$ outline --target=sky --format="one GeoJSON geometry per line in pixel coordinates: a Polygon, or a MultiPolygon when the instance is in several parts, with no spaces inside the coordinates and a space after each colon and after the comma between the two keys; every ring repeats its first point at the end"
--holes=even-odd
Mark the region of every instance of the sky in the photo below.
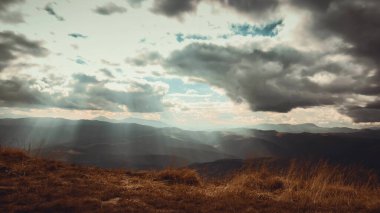
{"type": "Polygon", "coordinates": [[[0,117],[58,117],[70,119],[91,119],[102,116],[114,119],[122,119],[130,117],[161,121],[177,127],[191,129],[206,129],[244,127],[264,123],[287,123],[291,124],[312,123],[322,126],[370,127],[380,126],[380,1],[376,0],[161,0],[47,0],[0,0],[0,117]]]}

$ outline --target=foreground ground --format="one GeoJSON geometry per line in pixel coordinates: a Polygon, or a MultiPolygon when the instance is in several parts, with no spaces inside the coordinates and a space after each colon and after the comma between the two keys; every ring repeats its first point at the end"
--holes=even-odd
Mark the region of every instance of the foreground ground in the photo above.
{"type": "Polygon", "coordinates": [[[259,169],[243,171],[228,178],[216,180],[202,179],[195,171],[187,169],[170,169],[154,172],[130,172],[123,170],[108,170],[86,167],[82,167],[31,157],[19,150],[0,148],[0,212],[92,212],[96,211],[105,212],[380,212],[380,190],[377,177],[369,172],[353,169],[333,167],[321,162],[318,166],[300,167],[295,164],[286,170],[281,171],[272,171],[263,167],[259,169]]]}

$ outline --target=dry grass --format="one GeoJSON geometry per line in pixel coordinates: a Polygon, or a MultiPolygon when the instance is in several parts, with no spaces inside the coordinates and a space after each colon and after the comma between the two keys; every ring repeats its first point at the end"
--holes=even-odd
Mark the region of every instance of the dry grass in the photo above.
{"type": "Polygon", "coordinates": [[[266,166],[256,169],[242,172],[229,179],[221,181],[212,181],[202,180],[195,171],[187,169],[171,169],[155,172],[128,172],[121,170],[107,170],[88,167],[81,167],[30,157],[18,150],[10,149],[0,149],[0,212],[380,212],[380,193],[377,178],[370,172],[353,168],[345,168],[333,166],[323,162],[317,164],[299,164],[295,162],[288,168],[280,171],[268,170],[266,166]]]}
{"type": "Polygon", "coordinates": [[[170,184],[183,184],[193,186],[197,186],[201,184],[201,179],[197,172],[195,170],[187,169],[171,169],[169,168],[158,172],[156,180],[160,180],[166,182],[170,184]]]}

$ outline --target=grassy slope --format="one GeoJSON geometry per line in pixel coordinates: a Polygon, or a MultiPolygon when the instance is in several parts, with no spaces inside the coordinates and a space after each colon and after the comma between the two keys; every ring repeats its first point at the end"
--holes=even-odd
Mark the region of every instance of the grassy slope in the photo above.
{"type": "Polygon", "coordinates": [[[360,175],[361,179],[360,183],[354,180],[354,171],[333,167],[326,164],[321,164],[313,169],[303,170],[292,168],[283,173],[271,172],[263,168],[258,170],[242,172],[228,179],[215,181],[202,180],[194,170],[184,169],[171,169],[155,172],[129,172],[121,170],[108,170],[86,167],[80,167],[31,157],[18,150],[1,148],[0,153],[0,212],[53,212],[92,212],[96,211],[107,212],[306,212],[380,212],[380,192],[377,180],[370,174],[360,175]]]}

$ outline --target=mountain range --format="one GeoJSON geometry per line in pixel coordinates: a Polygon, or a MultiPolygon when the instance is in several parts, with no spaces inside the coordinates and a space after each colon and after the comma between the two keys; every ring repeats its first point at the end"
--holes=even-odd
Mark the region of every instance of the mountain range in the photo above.
{"type": "Polygon", "coordinates": [[[306,123],[304,124],[263,124],[255,125],[251,127],[252,129],[263,130],[274,130],[278,132],[297,133],[301,133],[305,132],[310,133],[346,133],[359,131],[356,129],[345,127],[321,127],[311,123],[306,123]]]}
{"type": "Polygon", "coordinates": [[[155,127],[157,128],[170,127],[170,125],[160,121],[143,119],[131,117],[124,119],[119,120],[113,119],[108,118],[103,116],[101,116],[93,119],[93,120],[102,121],[113,123],[131,123],[138,124],[142,125],[155,127]]]}
{"type": "MultiPolygon", "coordinates": [[[[380,130],[352,130],[342,129],[342,132],[335,132],[339,129],[334,129],[330,132],[316,133],[310,133],[302,131],[302,133],[280,132],[269,130],[245,129],[236,129],[221,131],[189,131],[171,127],[164,127],[158,128],[144,125],[129,123],[112,123],[104,121],[90,120],[81,120],[75,121],[71,120],[48,118],[24,118],[20,119],[0,119],[0,146],[23,148],[36,155],[72,163],[97,166],[107,168],[154,169],[169,167],[180,167],[188,165],[207,163],[220,160],[238,159],[243,160],[268,158],[289,159],[293,158],[304,159],[323,159],[352,164],[361,164],[380,171],[380,130]]],[[[318,127],[307,125],[310,129],[322,131],[318,127]]],[[[296,126],[295,129],[301,131],[301,126],[296,126]]],[[[286,126],[290,132],[291,126],[286,126]]]]}

